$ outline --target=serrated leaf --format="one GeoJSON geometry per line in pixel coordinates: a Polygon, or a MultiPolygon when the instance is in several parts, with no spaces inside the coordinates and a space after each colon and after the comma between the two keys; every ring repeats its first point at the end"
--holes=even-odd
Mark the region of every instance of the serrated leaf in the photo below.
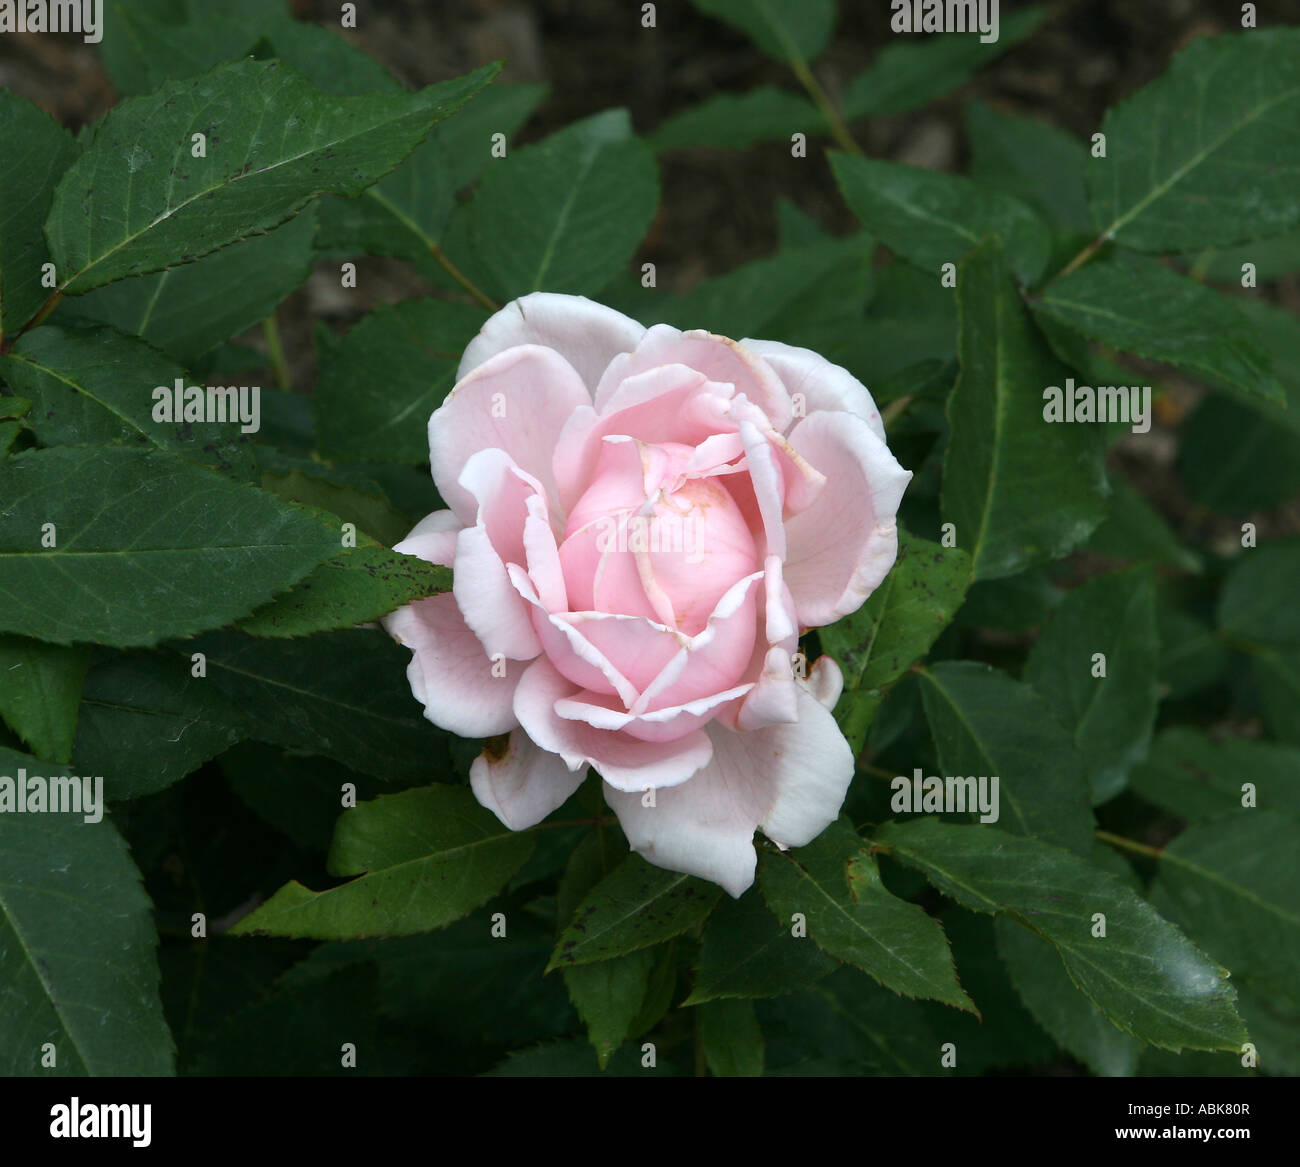
{"type": "Polygon", "coordinates": [[[465,230],[490,292],[508,300],[538,290],[589,295],[597,293],[629,261],[650,224],[658,205],[658,180],[654,158],[646,145],[633,136],[627,110],[613,109],[576,122],[536,144],[514,150],[485,173],[465,216],[465,230]]]}
{"type": "Polygon", "coordinates": [[[20,636],[0,635],[0,716],[28,745],[38,756],[65,763],[69,759],[76,727],[83,682],[89,662],[89,649],[83,646],[62,647],[20,636]]]}
{"type": "Polygon", "coordinates": [[[368,538],[383,544],[396,544],[409,533],[411,522],[390,504],[377,484],[366,475],[348,468],[331,467],[315,460],[266,457],[267,448],[260,446],[256,450],[259,464],[285,469],[283,473],[264,468],[260,481],[262,488],[279,498],[316,509],[318,516],[335,531],[339,546],[343,545],[343,536],[353,534],[344,529],[343,522],[352,522],[363,547],[368,538]]]}
{"type": "Polygon", "coordinates": [[[871,836],[901,862],[922,871],[936,888],[974,911],[1003,914],[1053,943],[1073,983],[1119,1028],[1148,1043],[1167,1049],[1238,1050],[1245,1038],[1226,970],[1211,963],[1184,935],[1119,880],[1069,852],[1036,839],[1011,836],[988,826],[958,826],[927,819],[878,827],[871,836]],[[1106,936],[1093,936],[1097,912],[1105,916],[1106,936]]]}
{"type": "Polygon", "coordinates": [[[108,447],[95,450],[65,447],[14,454],[0,463],[0,497],[5,499],[0,525],[0,628],[63,644],[86,640],[122,647],[143,646],[221,626],[244,615],[302,577],[337,550],[337,537],[316,519],[252,487],[239,484],[166,453],[108,447]],[[42,546],[47,524],[53,524],[55,546],[42,546]]]}
{"type": "Polygon", "coordinates": [[[1096,577],[1066,595],[1030,652],[1022,677],[1047,699],[1058,719],[1066,726],[1083,761],[1094,805],[1106,801],[1124,788],[1132,767],[1147,754],[1158,706],[1157,664],[1159,645],[1157,632],[1154,576],[1149,569],[1135,569],[1096,577]],[[1104,676],[1095,676],[1098,652],[1104,655],[1104,676]]]}
{"type": "MultiPolygon", "coordinates": [[[[931,35],[896,40],[880,51],[871,66],[848,82],[841,104],[846,119],[899,113],[927,104],[964,83],[973,72],[1010,49],[1034,31],[1047,14],[1043,7],[1033,7],[1005,14],[992,41],[985,41],[975,28],[967,29],[965,35],[931,35]]],[[[896,5],[893,10],[895,17],[900,11],[896,5]]]]}
{"type": "Polygon", "coordinates": [[[1232,737],[1215,740],[1199,729],[1182,726],[1167,728],[1157,736],[1145,761],[1133,770],[1132,789],[1148,801],[1192,823],[1234,813],[1253,815],[1254,809],[1278,811],[1300,818],[1300,750],[1277,743],[1232,737]],[[1247,784],[1252,787],[1250,807],[1244,805],[1247,784]]]}
{"type": "Polygon", "coordinates": [[[46,324],[24,335],[9,353],[0,357],[0,373],[35,404],[29,423],[42,445],[127,444],[152,447],[175,453],[239,477],[251,477],[251,461],[243,426],[253,424],[253,396],[239,393],[237,387],[221,387],[224,392],[209,394],[203,385],[203,409],[213,408],[212,421],[185,421],[183,397],[180,416],[175,416],[175,382],[188,389],[193,381],[179,365],[142,341],[108,327],[70,328],[46,324]],[[165,420],[155,420],[155,412],[166,408],[165,420]],[[240,412],[245,401],[250,406],[246,415],[240,412]],[[157,389],[166,390],[166,395],[154,396],[157,389]]]}
{"type": "Polygon", "coordinates": [[[1020,302],[998,244],[987,242],[961,264],[958,282],[960,375],[947,404],[951,431],[945,460],[941,502],[943,518],[955,524],[957,545],[971,554],[976,580],[1004,578],[1068,552],[1088,537],[1104,516],[1104,437],[1095,426],[1045,423],[1041,391],[1048,385],[1064,386],[1068,370],[1056,360],[1020,302]]]}
{"type": "Polygon", "coordinates": [[[1217,621],[1220,628],[1231,635],[1253,644],[1291,648],[1300,647],[1300,613],[1295,605],[1297,579],[1300,575],[1300,538],[1292,537],[1275,540],[1242,553],[1228,575],[1219,597],[1217,621]]]}
{"type": "Polygon", "coordinates": [[[809,100],[787,90],[769,86],[762,86],[741,94],[722,93],[707,99],[667,119],[647,140],[655,151],[704,146],[719,148],[742,149],[770,139],[788,139],[796,132],[807,134],[826,132],[825,118],[809,100]]]}
{"type": "Polygon", "coordinates": [[[559,937],[547,971],[616,957],[651,946],[693,928],[707,917],[721,889],[693,877],[653,866],[632,853],[586,895],[559,937]]]}
{"type": "Polygon", "coordinates": [[[697,1021],[703,1055],[711,1073],[718,1077],[761,1077],[764,1069],[764,1037],[752,1003],[746,1000],[727,999],[708,1002],[698,1007],[699,1016],[697,1021]]]}
{"type": "Polygon", "coordinates": [[[257,637],[295,637],[349,627],[381,618],[404,604],[451,589],[451,570],[379,547],[360,547],[343,551],[320,566],[288,592],[239,622],[239,629],[257,637]]]}
{"type": "Polygon", "coordinates": [[[683,1005],[692,1005],[723,998],[757,998],[778,996],[807,989],[836,967],[838,963],[814,944],[792,934],[789,924],[777,921],[758,896],[751,895],[722,902],[711,914],[704,929],[693,989],[683,1005]]]}
{"type": "Polygon", "coordinates": [[[114,654],[96,662],[85,679],[73,755],[82,770],[104,775],[106,798],[115,803],[165,789],[238,741],[250,729],[228,701],[202,676],[196,678],[191,660],[166,652],[114,654]]]}
{"type": "Polygon", "coordinates": [[[1300,134],[1295,130],[1300,113],[1300,30],[1277,28],[1195,41],[1174,59],[1167,72],[1108,113],[1101,128],[1107,140],[1107,157],[1091,159],[1088,176],[1093,219],[1100,232],[1128,247],[1154,252],[1180,251],[1279,235],[1300,224],[1300,134]]]}
{"type": "MultiPolygon", "coordinates": [[[[1092,225],[1084,187],[1088,152],[1082,141],[1047,123],[1001,110],[975,100],[965,105],[965,119],[971,154],[971,177],[983,185],[993,186],[1028,203],[1059,229],[1086,232],[1092,225]]],[[[960,42],[960,38],[943,37],[939,43],[960,42]]]]}
{"type": "MultiPolygon", "coordinates": [[[[127,847],[108,819],[88,823],[74,813],[4,813],[0,815],[0,992],[6,1003],[0,1014],[0,1068],[6,1076],[169,1075],[174,1072],[174,1047],[158,994],[157,940],[149,902],[127,847]],[[44,1043],[53,1043],[57,1060],[52,1068],[44,1060],[44,1043]]],[[[64,772],[30,757],[0,748],[0,775],[17,780],[19,768],[42,778],[64,772]]]]}
{"type": "Polygon", "coordinates": [[[1034,302],[1034,310],[1094,341],[1119,350],[1183,368],[1245,394],[1280,402],[1284,394],[1272,367],[1272,360],[1251,323],[1227,298],[1149,258],[1124,254],[1109,262],[1091,264],[1052,282],[1034,302]]]}
{"type": "Polygon", "coordinates": [[[864,226],[885,245],[939,281],[943,264],[955,263],[990,235],[1002,236],[1015,271],[1024,282],[1032,282],[1042,271],[1049,256],[1049,233],[1033,211],[1014,197],[979,186],[966,178],[895,163],[884,162],[832,151],[829,156],[842,195],[864,226]]]}
{"type": "Polygon", "coordinates": [[[825,46],[832,32],[836,17],[835,0],[804,0],[797,10],[779,0],[692,0],[699,10],[745,33],[765,52],[776,59],[791,64],[815,58],[825,46]]]}
{"type": "Polygon", "coordinates": [[[447,750],[448,738],[423,718],[405,677],[410,654],[380,630],[359,629],[322,633],[300,641],[259,638],[228,632],[211,634],[180,646],[187,657],[193,652],[204,652],[208,679],[251,724],[248,737],[333,758],[344,765],[386,780],[435,781],[448,779],[452,769],[447,750]]]}
{"type": "Polygon", "coordinates": [[[48,257],[41,231],[57,181],[80,151],[73,138],[44,112],[8,90],[0,91],[0,141],[5,142],[5,165],[0,176],[0,342],[10,339],[34,316],[52,290],[42,286],[42,267],[48,257]]]}
{"type": "Polygon", "coordinates": [[[929,649],[960,607],[970,580],[970,558],[961,550],[943,547],[900,530],[897,560],[883,583],[856,612],[819,631],[822,646],[842,668],[846,690],[836,708],[837,719],[856,754],[860,752],[873,717],[893,682],[929,649]]]}
{"type": "Polygon", "coordinates": [[[944,776],[998,776],[998,821],[1007,832],[1040,838],[1084,855],[1092,849],[1094,823],[1087,799],[1087,783],[1083,762],[1068,732],[1053,717],[1051,707],[1034,689],[989,666],[973,661],[942,661],[920,672],[923,702],[944,776]]]}
{"type": "Polygon", "coordinates": [[[412,94],[377,94],[345,99],[327,96],[291,69],[278,63],[248,60],[225,65],[193,80],[169,82],[151,96],[127,99],[98,124],[90,144],[57,185],[45,229],[63,291],[76,294],[126,276],[143,274],[197,258],[235,240],[276,227],[321,192],[355,195],[398,164],[437,122],[450,115],[496,74],[495,65],[412,94]],[[191,134],[207,135],[206,157],[191,155],[191,134]],[[259,135],[259,129],[268,117],[283,128],[277,135],[259,135]]]}
{"type": "Polygon", "coordinates": [[[358,322],[343,340],[332,341],[322,353],[319,385],[313,404],[321,453],[339,459],[417,463],[429,461],[428,419],[452,387],[463,351],[488,317],[481,308],[436,299],[417,299],[378,308],[358,322]]]}
{"type": "Polygon", "coordinates": [[[1002,918],[995,919],[998,950],[1023,1001],[1039,1024],[1068,1052],[1082,1061],[1095,1073],[1104,1076],[1130,1077],[1135,1073],[1142,1044],[1110,1022],[1097,1006],[1076,989],[1050,942],[1002,918]]]}
{"type": "Polygon", "coordinates": [[[569,997],[583,1022],[602,1069],[626,1038],[646,996],[655,955],[651,949],[643,949],[610,959],[564,968],[563,975],[569,997]]]}
{"type": "Polygon", "coordinates": [[[221,342],[245,332],[267,316],[312,273],[316,212],[311,206],[271,232],[231,244],[196,261],[153,274],[120,281],[71,300],[69,307],[77,314],[108,323],[121,331],[136,335],[189,366],[221,342]]]}
{"type": "Polygon", "coordinates": [[[949,947],[941,926],[920,907],[899,899],[885,889],[865,844],[844,820],[839,820],[810,845],[792,852],[764,853],[759,878],[763,897],[779,921],[787,926],[796,913],[805,916],[809,938],[833,958],[855,965],[895,992],[906,996],[931,998],[973,1013],[974,1006],[958,984],[949,947]]]}
{"type": "Polygon", "coordinates": [[[481,808],[466,788],[435,785],[383,796],[342,813],[328,858],[332,875],[358,877],[338,887],[315,893],[294,880],[279,890],[270,900],[229,930],[232,935],[266,934],[323,939],[342,939],[427,932],[440,928],[487,901],[526,860],[534,845],[531,834],[510,832],[488,811],[481,808]]]}

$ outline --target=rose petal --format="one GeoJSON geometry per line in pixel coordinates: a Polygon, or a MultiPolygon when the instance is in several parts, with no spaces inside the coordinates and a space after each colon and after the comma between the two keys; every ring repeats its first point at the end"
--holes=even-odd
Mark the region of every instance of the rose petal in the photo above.
{"type": "Polygon", "coordinates": [[[541,292],[534,292],[510,303],[487,320],[478,334],[466,348],[457,375],[458,380],[503,351],[519,345],[541,345],[555,350],[576,370],[586,386],[593,391],[606,367],[616,355],[633,350],[645,332],[643,325],[615,310],[580,296],[541,292]]]}
{"type": "Polygon", "coordinates": [[[587,773],[586,766],[572,772],[559,756],[541,749],[520,729],[510,732],[504,754],[495,754],[487,749],[472,763],[470,771],[471,787],[480,804],[492,811],[507,828],[516,831],[534,826],[559,807],[579,788],[587,773]]]}
{"type": "Polygon", "coordinates": [[[832,716],[808,693],[798,686],[798,721],[739,734],[712,723],[707,732],[713,743],[713,759],[685,784],[655,791],[655,806],[643,806],[643,795],[606,787],[605,797],[619,819],[632,849],[653,865],[706,878],[720,885],[737,898],[753,883],[757,856],[752,841],[756,826],[782,846],[801,846],[811,841],[838,816],[855,766],[852,754],[832,716]]]}
{"type": "Polygon", "coordinates": [[[856,610],[882,580],[893,564],[897,551],[896,511],[910,477],[864,420],[842,412],[817,412],[797,424],[790,434],[790,445],[821,470],[833,487],[822,492],[809,508],[785,521],[788,552],[783,574],[794,598],[802,626],[822,627],[856,610]]]}
{"type": "Polygon", "coordinates": [[[549,494],[554,489],[552,460],[560,433],[575,410],[590,403],[590,396],[578,373],[557,353],[545,347],[526,345],[500,352],[462,378],[429,420],[429,439],[433,478],[440,494],[466,526],[476,522],[477,505],[468,491],[458,481],[468,459],[480,450],[495,448],[507,452],[517,466],[538,481],[549,494]]]}
{"type": "Polygon", "coordinates": [[[849,412],[863,419],[883,442],[886,435],[879,411],[868,389],[845,369],[832,363],[811,350],[773,341],[746,339],[740,342],[748,349],[761,355],[776,372],[791,396],[802,395],[802,417],[823,410],[849,412]]]}

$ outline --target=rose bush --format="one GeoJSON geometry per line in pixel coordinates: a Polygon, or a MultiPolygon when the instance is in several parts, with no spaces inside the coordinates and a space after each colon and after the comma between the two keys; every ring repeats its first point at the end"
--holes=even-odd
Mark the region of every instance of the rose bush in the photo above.
{"type": "Polygon", "coordinates": [[[709,878],[736,897],[754,881],[754,828],[785,848],[809,843],[837,816],[853,772],[853,755],[830,713],[843,684],[835,662],[823,655],[803,679],[796,663],[799,634],[853,612],[882,580],[897,556],[896,508],[911,476],[891,455],[873,398],[853,376],[810,351],[771,341],[736,340],[661,324],[648,329],[612,309],[577,296],[536,293],[510,303],[490,319],[464,352],[455,387],[429,421],[432,475],[449,509],[430,514],[394,549],[454,569],[454,590],[408,604],[384,620],[392,636],[414,651],[407,676],[430,721],[466,738],[510,734],[506,744],[490,743],[470,769],[474,794],[512,830],[533,826],[566,800],[595,766],[631,846],[652,864],[709,878]]]}

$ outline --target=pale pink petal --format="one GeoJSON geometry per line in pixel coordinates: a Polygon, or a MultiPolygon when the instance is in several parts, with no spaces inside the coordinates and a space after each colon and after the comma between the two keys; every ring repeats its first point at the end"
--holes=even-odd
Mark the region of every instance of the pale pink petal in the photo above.
{"type": "Polygon", "coordinates": [[[597,387],[595,398],[596,411],[603,414],[622,383],[629,377],[668,364],[682,364],[703,373],[713,382],[728,383],[763,410],[775,428],[782,432],[788,428],[791,417],[790,397],[781,379],[762,357],[730,339],[700,330],[682,332],[666,324],[658,324],[648,330],[632,353],[616,357],[606,370],[597,387]]]}
{"type": "Polygon", "coordinates": [[[644,742],[621,732],[596,729],[588,723],[561,718],[556,711],[557,701],[575,697],[580,689],[559,673],[544,656],[529,665],[515,693],[515,714],[527,735],[541,748],[559,755],[571,769],[588,763],[597,769],[607,784],[625,790],[672,786],[684,782],[709,761],[713,749],[707,735],[697,729],[678,739],[665,742],[644,742]]]}
{"type": "Polygon", "coordinates": [[[571,364],[587,386],[593,390],[610,361],[618,354],[632,351],[645,333],[644,326],[615,310],[580,296],[541,292],[536,292],[511,302],[487,320],[479,333],[466,348],[457,375],[459,379],[501,352],[519,345],[541,345],[555,350],[571,364]]]}
{"type": "Polygon", "coordinates": [[[617,815],[632,849],[653,865],[702,877],[720,885],[737,898],[753,883],[756,861],[752,835],[757,826],[781,846],[801,846],[811,841],[837,817],[855,767],[852,754],[832,716],[800,686],[798,692],[798,721],[748,732],[733,732],[713,722],[707,730],[714,747],[713,759],[685,784],[654,791],[654,806],[646,806],[647,796],[606,787],[605,798],[617,815]]]}
{"type": "Polygon", "coordinates": [[[536,825],[564,803],[580,786],[587,773],[586,766],[572,772],[559,756],[541,749],[519,728],[510,733],[503,753],[487,748],[471,765],[470,776],[471,787],[480,804],[492,811],[505,826],[514,831],[523,830],[536,825]]]}
{"type": "Polygon", "coordinates": [[[844,680],[842,672],[837,662],[828,655],[821,655],[809,673],[805,683],[809,693],[828,710],[833,710],[843,690],[844,680]]]}
{"type": "Polygon", "coordinates": [[[817,412],[797,424],[790,434],[790,445],[824,473],[834,488],[823,491],[809,508],[786,521],[787,550],[784,577],[795,600],[801,625],[820,628],[856,610],[879,584],[893,564],[897,551],[896,511],[910,477],[864,420],[842,412],[817,412]]]}
{"type": "Polygon", "coordinates": [[[541,483],[548,493],[553,489],[552,460],[559,435],[574,411],[591,400],[579,374],[556,351],[535,345],[524,345],[497,354],[462,378],[429,420],[429,437],[433,479],[442,497],[467,526],[475,522],[477,508],[471,494],[458,482],[466,461],[479,450],[493,448],[506,451],[518,467],[541,483]]]}
{"type": "Polygon", "coordinates": [[[796,418],[808,416],[817,411],[825,410],[849,412],[863,418],[883,442],[886,436],[879,411],[868,389],[845,369],[828,361],[811,350],[773,341],[746,339],[741,342],[748,349],[761,355],[776,372],[799,407],[795,413],[796,418]]]}
{"type": "Polygon", "coordinates": [[[513,709],[514,691],[524,668],[522,664],[490,660],[482,645],[463,619],[452,594],[445,593],[414,601],[383,618],[382,624],[395,640],[414,651],[406,674],[414,697],[424,706],[425,716],[437,726],[463,737],[482,738],[504,733],[517,725],[513,709]]]}
{"type": "Polygon", "coordinates": [[[753,683],[746,683],[732,689],[680,705],[657,709],[648,713],[629,713],[616,706],[617,698],[584,690],[572,697],[558,700],[555,706],[557,715],[568,720],[582,721],[598,729],[622,731],[640,740],[658,742],[675,740],[704,725],[719,707],[746,695],[754,688],[753,683]]]}

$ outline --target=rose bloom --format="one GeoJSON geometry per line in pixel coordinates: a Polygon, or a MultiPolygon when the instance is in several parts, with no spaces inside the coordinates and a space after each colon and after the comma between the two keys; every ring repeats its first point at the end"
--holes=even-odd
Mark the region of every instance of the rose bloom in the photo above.
{"type": "Polygon", "coordinates": [[[839,667],[825,655],[808,672],[795,666],[799,635],[855,611],[882,580],[897,557],[896,509],[910,477],[889,452],[878,411],[867,389],[846,371],[804,348],[639,323],[583,297],[537,292],[509,304],[489,319],[464,352],[455,387],[429,420],[432,475],[447,508],[427,516],[395,550],[455,569],[453,590],[408,604],[384,619],[390,634],[413,651],[408,679],[430,722],[463,737],[496,738],[470,768],[473,793],[511,830],[529,828],[562,805],[594,766],[632,849],[656,866],[704,877],[738,897],[754,880],[756,827],[782,848],[806,845],[837,817],[855,767],[851,751],[830,712],[843,687],[839,667]]]}

